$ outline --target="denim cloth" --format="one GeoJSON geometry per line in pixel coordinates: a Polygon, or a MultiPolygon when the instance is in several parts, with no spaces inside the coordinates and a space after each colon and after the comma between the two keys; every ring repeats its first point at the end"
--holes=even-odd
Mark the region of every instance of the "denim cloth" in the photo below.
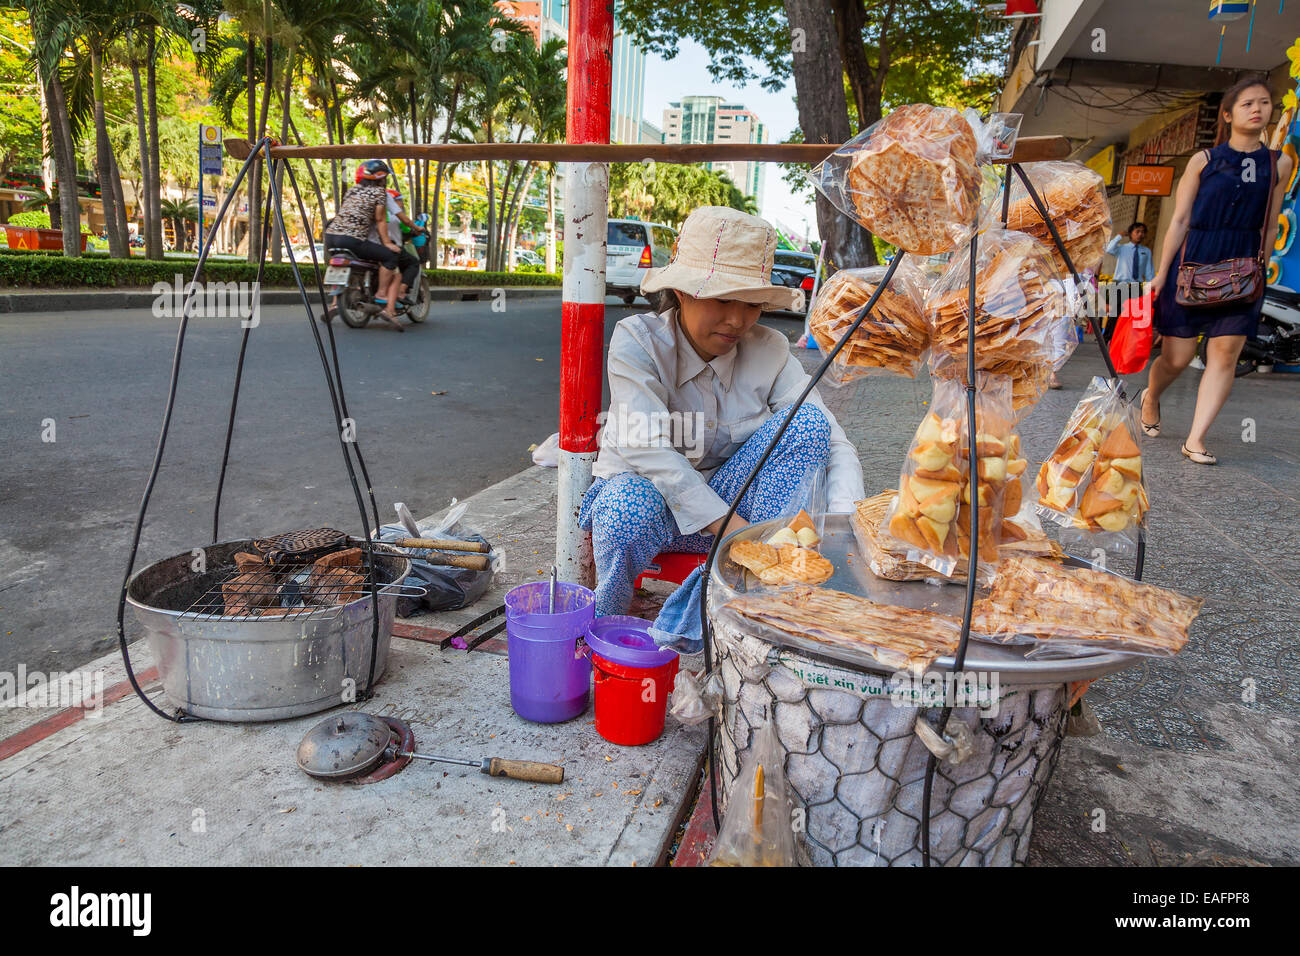
{"type": "MultiPolygon", "coordinates": [[[[597,478],[583,498],[579,515],[579,527],[592,530],[597,579],[595,613],[599,616],[627,614],[633,593],[633,582],[661,551],[706,554],[714,537],[706,532],[682,535],[663,496],[648,479],[633,472],[621,472],[608,478],[597,478]]],[[[749,522],[767,521],[808,502],[792,502],[795,493],[808,486],[805,479],[828,463],[830,423],[818,406],[803,404],[735,512],[749,522]]],[[[657,643],[674,646],[683,653],[693,653],[703,647],[699,608],[702,568],[696,568],[664,605],[652,629],[657,643]]],[[[761,425],[736,453],[715,471],[708,486],[730,504],[789,412],[788,404],[761,425]]]]}

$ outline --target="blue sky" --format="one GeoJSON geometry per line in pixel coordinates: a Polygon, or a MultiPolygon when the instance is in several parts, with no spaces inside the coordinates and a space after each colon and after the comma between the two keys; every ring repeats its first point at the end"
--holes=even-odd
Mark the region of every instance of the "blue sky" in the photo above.
{"type": "MultiPolygon", "coordinates": [[[[661,128],[663,111],[671,103],[689,95],[717,95],[742,104],[755,113],[768,129],[768,141],[774,143],[784,140],[798,124],[792,79],[779,93],[768,93],[756,82],[742,88],[714,81],[707,71],[708,56],[703,47],[693,41],[682,40],[679,54],[670,62],[652,54],[647,55],[643,115],[646,120],[661,128]]],[[[816,225],[813,204],[810,199],[795,198],[783,180],[778,167],[772,164],[766,171],[762,215],[770,221],[779,221],[791,229],[802,233],[805,219],[815,239],[816,225]]]]}

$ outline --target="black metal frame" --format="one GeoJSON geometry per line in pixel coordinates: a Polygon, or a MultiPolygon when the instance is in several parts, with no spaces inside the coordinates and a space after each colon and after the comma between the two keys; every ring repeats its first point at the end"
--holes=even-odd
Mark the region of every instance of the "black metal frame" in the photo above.
{"type": "MultiPolygon", "coordinates": [[[[184,342],[202,272],[211,251],[216,232],[249,168],[264,154],[268,168],[268,191],[261,235],[261,255],[256,280],[259,295],[265,267],[273,217],[282,238],[323,369],[347,474],[356,499],[363,530],[360,537],[367,567],[375,566],[368,518],[356,472],[358,467],[367,489],[374,529],[380,526],[373,488],[358,441],[345,439],[344,420],[349,418],[335,338],[331,324],[323,322],[330,345],[327,356],[319,325],[291,247],[282,209],[283,199],[276,175],[281,168],[288,174],[289,185],[304,221],[307,213],[291,165],[285,160],[272,160],[270,151],[273,141],[268,137],[258,142],[244,162],[225,197],[199,255],[179,323],[162,426],[149,476],[136,518],[117,610],[118,641],[129,681],[136,695],[159,717],[179,723],[203,720],[178,708],[175,713],[166,713],[144,693],[133,670],[124,624],[127,589],[134,570],[143,525],[162,460],[175,403],[184,342]]],[[[241,338],[221,463],[214,501],[212,543],[219,542],[220,509],[251,326],[245,325],[241,338]]],[[[373,694],[380,625],[377,576],[370,574],[368,580],[372,611],[371,657],[366,686],[358,692],[358,700],[369,700],[373,694]]],[[[328,306],[314,246],[310,251],[323,316],[328,306]]]]}
{"type": "MultiPolygon", "coordinates": [[[[899,251],[873,293],[856,318],[815,371],[732,502],[711,545],[702,569],[700,606],[706,677],[713,669],[713,632],[708,613],[709,581],[723,534],[744,496],[781,439],[802,404],[833,361],[862,324],[907,252],[899,251]]],[[[977,475],[975,329],[978,229],[971,235],[967,345],[966,394],[968,429],[968,453],[970,474],[977,475]]],[[[1012,171],[1019,177],[1050,233],[1052,241],[1076,282],[1080,277],[1047,208],[1019,163],[1006,163],[1004,172],[1001,222],[1004,229],[1008,220],[1012,171]]],[[[960,638],[952,669],[959,672],[964,666],[969,639],[977,581],[980,506],[977,495],[972,495],[970,560],[967,575],[967,590],[960,638]]],[[[931,866],[929,839],[931,798],[937,759],[932,753],[928,759],[923,791],[921,828],[923,867],[931,866]]],[[[717,780],[716,717],[708,721],[708,754],[710,795],[715,832],[721,828],[717,780]]],[[[1090,327],[1103,356],[1108,374],[1122,399],[1126,396],[1114,366],[1093,308],[1088,315],[1090,327]]],[[[1139,526],[1134,579],[1141,580],[1145,555],[1145,530],[1139,526]]],[[[941,710],[937,728],[942,737],[953,708],[947,705],[941,710]]]]}

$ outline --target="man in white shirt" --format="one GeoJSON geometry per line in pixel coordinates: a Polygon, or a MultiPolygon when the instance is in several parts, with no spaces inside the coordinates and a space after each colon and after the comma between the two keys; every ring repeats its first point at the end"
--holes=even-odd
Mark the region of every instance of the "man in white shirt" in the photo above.
{"type": "MultiPolygon", "coordinates": [[[[633,582],[661,550],[705,554],[714,537],[812,505],[809,491],[824,473],[827,510],[847,512],[865,495],[859,456],[814,388],[724,528],[726,513],[809,379],[782,333],[756,324],[763,308],[800,308],[803,292],[770,283],[776,232],[762,219],[720,206],[696,209],[684,223],[668,267],[650,272],[641,284],[644,294],[668,298],[651,312],[622,319],[610,342],[608,362],[611,401],[593,474],[596,478],[580,506],[580,526],[591,529],[597,570],[596,615],[627,614],[633,582]]],[[[667,600],[654,627],[656,639],[690,652],[700,647],[699,569],[667,600]]]]}
{"type": "Polygon", "coordinates": [[[1139,222],[1133,222],[1127,230],[1128,241],[1123,241],[1121,234],[1116,234],[1105,247],[1105,253],[1115,256],[1115,266],[1112,275],[1113,287],[1118,294],[1113,297],[1117,305],[1108,318],[1104,333],[1107,340],[1111,336],[1119,309],[1117,304],[1142,294],[1142,284],[1150,282],[1155,274],[1151,250],[1143,245],[1147,227],[1139,222]]]}

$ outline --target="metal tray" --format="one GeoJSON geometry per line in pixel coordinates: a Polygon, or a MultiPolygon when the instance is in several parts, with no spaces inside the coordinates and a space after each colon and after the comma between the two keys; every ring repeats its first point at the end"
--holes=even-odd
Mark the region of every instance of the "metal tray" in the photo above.
{"type": "MultiPolygon", "coordinates": [[[[821,586],[866,598],[879,603],[932,611],[962,619],[966,589],[964,579],[943,585],[922,581],[898,582],[879,578],[871,573],[857,543],[848,514],[826,514],[818,550],[835,565],[835,574],[821,586]]],[[[972,638],[968,644],[965,667],[968,671],[998,672],[1000,682],[1037,685],[1094,679],[1140,662],[1141,655],[1106,652],[1069,658],[1026,660],[1025,655],[1031,647],[998,645],[972,638]]],[[[709,599],[711,615],[715,615],[725,602],[759,584],[755,576],[725,557],[734,541],[767,538],[782,523],[779,519],[747,526],[723,539],[710,579],[709,599]]],[[[868,654],[830,646],[795,633],[780,632],[780,644],[842,665],[878,672],[886,670],[868,654]]],[[[954,662],[950,655],[936,659],[934,670],[951,670],[954,662]]],[[[1086,568],[1092,566],[1076,558],[1067,558],[1069,564],[1086,568]]],[[[764,640],[776,632],[765,628],[764,640]]],[[[977,598],[987,595],[986,589],[978,589],[977,598]]]]}

